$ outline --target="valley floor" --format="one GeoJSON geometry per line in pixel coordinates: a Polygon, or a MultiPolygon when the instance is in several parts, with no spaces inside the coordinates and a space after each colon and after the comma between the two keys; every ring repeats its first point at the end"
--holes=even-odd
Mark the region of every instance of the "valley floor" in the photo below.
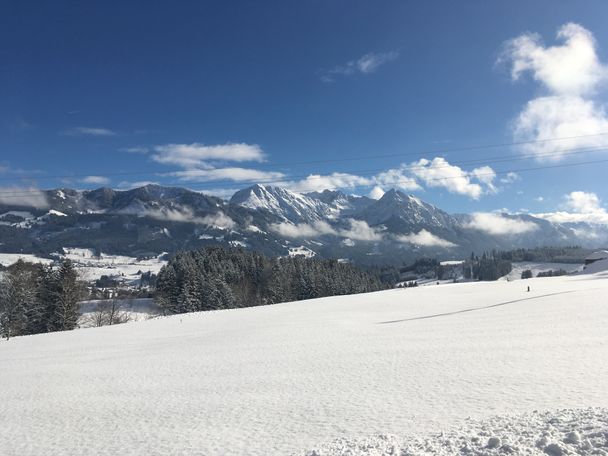
{"type": "MultiPolygon", "coordinates": [[[[404,449],[402,454],[455,454],[466,438],[473,454],[493,454],[496,450],[482,449],[493,435],[515,448],[517,437],[533,442],[518,454],[541,454],[545,447],[536,445],[546,430],[546,446],[562,440],[581,423],[581,436],[597,449],[606,447],[606,409],[583,410],[589,407],[608,407],[608,274],[600,274],[525,280],[456,284],[393,290],[356,296],[335,297],[255,308],[181,315],[116,326],[17,338],[0,344],[1,387],[0,392],[0,448],[5,456],[52,455],[226,455],[323,454],[392,454],[390,448],[404,449]],[[440,431],[453,440],[453,452],[441,448],[440,431]],[[429,441],[407,453],[405,444],[429,441]],[[558,409],[573,409],[549,415],[543,413],[558,409]],[[521,433],[531,422],[529,437],[521,433]],[[506,418],[517,413],[527,418],[506,418]],[[378,434],[400,437],[372,437],[378,434]],[[482,422],[472,425],[468,418],[482,422]]],[[[580,454],[588,454],[579,441],[580,454]]]]}

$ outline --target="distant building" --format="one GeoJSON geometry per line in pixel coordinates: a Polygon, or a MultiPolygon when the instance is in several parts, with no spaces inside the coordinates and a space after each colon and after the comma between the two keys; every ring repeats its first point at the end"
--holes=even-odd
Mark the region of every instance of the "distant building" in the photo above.
{"type": "Polygon", "coordinates": [[[588,265],[600,260],[603,260],[608,259],[608,251],[604,250],[602,250],[594,252],[585,258],[585,265],[588,265]]]}

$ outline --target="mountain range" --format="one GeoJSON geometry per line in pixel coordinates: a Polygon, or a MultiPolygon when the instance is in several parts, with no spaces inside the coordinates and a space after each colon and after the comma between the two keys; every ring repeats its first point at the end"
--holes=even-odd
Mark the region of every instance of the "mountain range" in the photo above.
{"type": "Polygon", "coordinates": [[[297,193],[282,187],[255,185],[236,192],[229,201],[183,188],[148,185],[123,191],[104,188],[93,190],[56,189],[42,191],[42,201],[33,207],[17,200],[9,204],[6,199],[0,205],[0,253],[30,253],[46,256],[68,247],[89,248],[98,252],[143,257],[212,245],[238,246],[255,249],[270,255],[305,255],[338,258],[364,264],[402,263],[420,255],[431,255],[446,259],[454,259],[486,250],[527,247],[576,245],[595,247],[608,243],[608,229],[603,225],[577,224],[559,224],[525,214],[478,213],[474,214],[450,214],[414,196],[395,190],[388,191],[378,200],[329,190],[309,193],[297,193]]]}

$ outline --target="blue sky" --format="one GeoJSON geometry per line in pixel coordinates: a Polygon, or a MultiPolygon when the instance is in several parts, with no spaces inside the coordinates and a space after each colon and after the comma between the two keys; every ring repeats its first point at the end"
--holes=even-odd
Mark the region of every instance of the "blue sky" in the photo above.
{"type": "Polygon", "coordinates": [[[225,1],[185,2],[2,2],[0,14],[0,188],[100,187],[127,188],[140,182],[170,183],[225,195],[256,180],[278,182],[297,190],[343,187],[346,192],[379,196],[383,190],[397,186],[451,212],[525,209],[535,213],[575,212],[605,214],[602,201],[608,201],[605,179],[608,163],[568,167],[575,162],[607,160],[606,151],[576,152],[582,149],[597,149],[608,142],[608,117],[605,113],[608,54],[608,3],[601,1],[422,2],[316,1],[282,1],[271,2],[225,1]],[[542,142],[474,150],[469,147],[538,140],[542,142]],[[564,167],[529,171],[523,169],[558,165],[564,167]],[[546,139],[574,136],[580,138],[553,142],[546,139]],[[523,170],[507,177],[508,170],[523,170]]]}

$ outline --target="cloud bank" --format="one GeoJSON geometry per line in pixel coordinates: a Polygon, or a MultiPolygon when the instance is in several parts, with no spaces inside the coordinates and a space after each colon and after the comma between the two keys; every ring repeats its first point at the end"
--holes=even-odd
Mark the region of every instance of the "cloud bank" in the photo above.
{"type": "Polygon", "coordinates": [[[466,228],[477,230],[493,235],[501,236],[510,235],[522,234],[538,230],[539,226],[532,222],[503,216],[502,214],[477,212],[471,215],[471,220],[465,224],[466,228]]]}
{"type": "Polygon", "coordinates": [[[207,215],[203,217],[197,216],[188,208],[171,209],[165,208],[160,209],[152,209],[142,212],[141,215],[155,219],[165,221],[170,221],[188,223],[192,223],[200,225],[204,225],[222,229],[232,229],[236,224],[231,218],[222,212],[207,215]]]}
{"type": "Polygon", "coordinates": [[[562,206],[564,210],[554,212],[533,214],[536,216],[557,223],[575,223],[582,222],[596,224],[603,224],[608,225],[608,211],[603,207],[599,198],[594,192],[574,191],[564,196],[562,206]]]}
{"type": "Polygon", "coordinates": [[[151,158],[158,163],[165,164],[177,165],[184,168],[205,168],[209,167],[208,161],[213,160],[241,162],[251,161],[260,162],[264,161],[265,157],[260,146],[243,143],[232,143],[221,145],[205,145],[198,143],[190,144],[173,144],[159,145],[154,147],[155,152],[151,158]]]}
{"type": "Polygon", "coordinates": [[[112,130],[106,128],[92,127],[73,127],[62,132],[63,135],[68,136],[72,136],[76,137],[83,136],[93,136],[104,137],[115,136],[118,134],[112,130]]]}
{"type": "Polygon", "coordinates": [[[377,228],[371,227],[364,221],[349,219],[350,228],[346,229],[337,229],[325,222],[319,221],[312,223],[293,224],[284,222],[271,225],[270,229],[276,233],[286,237],[295,238],[305,238],[310,239],[325,235],[332,235],[360,241],[381,241],[383,238],[381,231],[377,228]]]}
{"type": "Polygon", "coordinates": [[[406,235],[397,236],[397,240],[401,242],[411,244],[428,247],[442,247],[447,248],[457,246],[453,243],[437,236],[422,228],[418,233],[413,233],[406,235]]]}
{"type": "Polygon", "coordinates": [[[49,207],[49,203],[45,193],[34,187],[18,187],[13,186],[9,187],[0,187],[0,204],[12,206],[22,206],[40,209],[45,209],[49,207]]]}

